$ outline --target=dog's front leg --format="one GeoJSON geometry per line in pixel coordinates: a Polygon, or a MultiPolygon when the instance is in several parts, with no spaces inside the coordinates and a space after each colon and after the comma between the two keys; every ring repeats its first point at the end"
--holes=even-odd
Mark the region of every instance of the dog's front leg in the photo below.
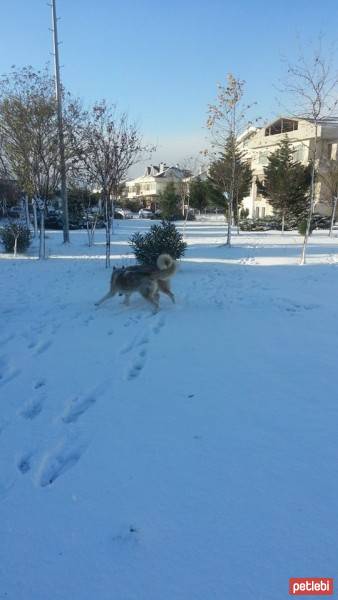
{"type": "Polygon", "coordinates": [[[108,299],[112,297],[113,297],[114,294],[113,293],[109,291],[105,296],[95,303],[95,306],[99,306],[100,305],[108,299]]]}
{"type": "Polygon", "coordinates": [[[123,303],[125,306],[129,306],[130,304],[130,294],[125,294],[125,297],[123,303]]]}

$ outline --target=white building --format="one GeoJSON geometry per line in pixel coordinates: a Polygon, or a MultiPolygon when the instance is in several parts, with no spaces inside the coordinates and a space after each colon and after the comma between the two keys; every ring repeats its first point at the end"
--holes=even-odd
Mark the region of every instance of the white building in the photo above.
{"type": "MultiPolygon", "coordinates": [[[[288,137],[295,150],[295,159],[307,165],[313,156],[315,140],[315,127],[311,119],[281,117],[261,128],[250,127],[238,139],[240,149],[250,164],[253,174],[253,180],[250,195],[243,200],[242,206],[249,211],[249,218],[259,218],[273,214],[273,210],[267,199],[257,193],[257,180],[264,180],[264,168],[267,164],[269,155],[276,150],[281,139],[288,137]]],[[[338,122],[336,118],[321,120],[318,130],[317,153],[317,168],[319,172],[323,171],[327,168],[328,160],[337,160],[338,132],[338,122]]],[[[327,201],[327,192],[317,179],[316,192],[315,211],[324,214],[329,214],[330,210],[327,201]]]]}
{"type": "Polygon", "coordinates": [[[124,198],[133,201],[139,206],[148,207],[154,210],[157,208],[159,194],[163,192],[168,184],[172,182],[178,190],[184,184],[184,180],[191,175],[189,170],[180,168],[179,165],[169,167],[163,161],[159,166],[151,165],[146,168],[144,175],[134,179],[125,182],[126,189],[124,198]]]}

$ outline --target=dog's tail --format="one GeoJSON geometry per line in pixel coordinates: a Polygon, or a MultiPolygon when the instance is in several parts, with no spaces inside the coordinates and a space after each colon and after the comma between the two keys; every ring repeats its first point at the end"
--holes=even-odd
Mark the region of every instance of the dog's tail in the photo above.
{"type": "Polygon", "coordinates": [[[176,261],[168,254],[162,253],[157,259],[157,267],[159,272],[155,274],[156,279],[167,279],[175,273],[176,269],[176,261]]]}

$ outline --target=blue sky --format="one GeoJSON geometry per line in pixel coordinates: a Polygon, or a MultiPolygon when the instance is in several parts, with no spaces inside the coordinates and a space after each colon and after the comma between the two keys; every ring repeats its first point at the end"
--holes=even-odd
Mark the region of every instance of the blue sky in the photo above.
{"type": "MultiPolygon", "coordinates": [[[[247,102],[256,101],[258,114],[268,119],[281,112],[273,84],[277,84],[282,72],[281,58],[286,55],[292,59],[297,55],[297,35],[306,41],[316,38],[323,31],[328,44],[335,42],[338,29],[338,0],[292,0],[266,2],[262,0],[238,0],[234,3],[223,0],[194,1],[126,0],[119,2],[111,0],[57,0],[61,46],[62,77],[67,88],[89,102],[103,98],[116,102],[137,120],[147,141],[157,143],[159,148],[157,157],[171,162],[196,153],[205,146],[205,124],[207,105],[215,97],[217,81],[223,81],[227,72],[231,71],[246,82],[247,102]]],[[[19,66],[30,64],[39,67],[51,58],[50,9],[44,0],[2,2],[0,28],[0,73],[6,73],[12,64],[19,66]]]]}

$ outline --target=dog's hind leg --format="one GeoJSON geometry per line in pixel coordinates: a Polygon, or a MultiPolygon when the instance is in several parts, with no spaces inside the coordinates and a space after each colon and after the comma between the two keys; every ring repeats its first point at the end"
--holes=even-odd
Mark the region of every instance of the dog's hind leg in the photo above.
{"type": "Polygon", "coordinates": [[[151,303],[154,308],[154,314],[158,312],[159,308],[159,294],[157,289],[145,288],[147,289],[141,289],[139,290],[142,296],[150,303],[151,303]]]}
{"type": "Polygon", "coordinates": [[[165,280],[160,280],[159,279],[158,284],[160,291],[170,297],[173,303],[175,303],[175,297],[173,293],[171,292],[170,287],[169,281],[165,280]]]}

